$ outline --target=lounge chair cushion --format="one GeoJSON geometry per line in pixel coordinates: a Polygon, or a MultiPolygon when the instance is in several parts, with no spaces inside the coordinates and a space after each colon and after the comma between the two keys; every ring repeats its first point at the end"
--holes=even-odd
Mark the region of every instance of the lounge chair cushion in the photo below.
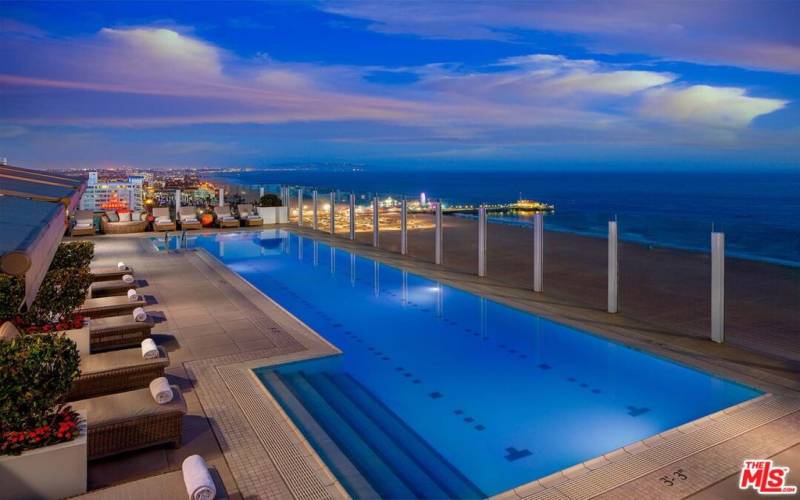
{"type": "Polygon", "coordinates": [[[119,221],[122,222],[129,222],[132,220],[131,213],[129,212],[118,212],[119,221]]]}
{"type": "Polygon", "coordinates": [[[20,336],[20,332],[13,323],[8,321],[3,323],[0,327],[0,341],[10,341],[20,336]]]}
{"type": "Polygon", "coordinates": [[[154,401],[149,388],[135,390],[78,401],[70,404],[75,411],[87,411],[88,427],[108,425],[131,420],[137,418],[177,412],[185,414],[188,409],[178,386],[171,385],[174,395],[171,402],[159,405],[154,401]]]}
{"type": "Polygon", "coordinates": [[[119,222],[120,220],[119,216],[116,211],[110,210],[112,211],[107,211],[105,212],[106,216],[110,222],[119,222]]]}
{"type": "Polygon", "coordinates": [[[77,222],[74,227],[77,229],[89,229],[93,227],[93,224],[89,223],[85,223],[77,222]]]}
{"type": "Polygon", "coordinates": [[[139,330],[145,327],[153,327],[153,322],[149,317],[146,321],[140,322],[134,320],[131,314],[122,315],[114,316],[92,319],[90,322],[90,332],[95,333],[104,333],[110,330],[123,330],[127,328],[131,330],[139,330]]]}
{"type": "Polygon", "coordinates": [[[132,348],[94,354],[81,359],[80,369],[82,374],[95,374],[101,372],[116,370],[131,367],[153,364],[158,364],[169,365],[169,357],[162,347],[158,347],[159,353],[159,357],[154,359],[146,359],[142,357],[141,348],[132,348]]]}

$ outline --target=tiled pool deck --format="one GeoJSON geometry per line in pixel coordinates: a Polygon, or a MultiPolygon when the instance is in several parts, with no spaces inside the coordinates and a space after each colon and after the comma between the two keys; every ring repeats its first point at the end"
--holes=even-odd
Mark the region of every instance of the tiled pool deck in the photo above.
{"type": "MultiPolygon", "coordinates": [[[[163,483],[165,493],[175,486],[174,472],[185,456],[200,452],[215,469],[231,498],[341,498],[347,495],[274,400],[253,375],[250,368],[334,353],[338,350],[203,251],[156,253],[147,235],[96,237],[96,266],[114,265],[121,259],[134,267],[137,279],[147,284],[139,290],[150,298],[149,312],[160,320],[154,329],[156,340],[170,351],[169,377],[184,390],[188,405],[183,446],[176,450],[156,448],[90,463],[90,486],[93,498],[134,498],[144,485],[158,491],[157,483],[163,483]]],[[[786,457],[782,464],[800,468],[800,376],[782,363],[744,351],[695,339],[671,339],[582,308],[538,303],[531,295],[473,277],[451,272],[337,239],[336,246],[355,249],[363,254],[580,328],[594,331],[638,347],[762,388],[771,394],[670,431],[500,495],[506,498],[683,498],[695,494],[700,498],[730,498],[737,490],[728,477],[736,473],[744,458],[786,457]],[[661,480],[678,472],[686,478],[667,483],[661,480]]]]}

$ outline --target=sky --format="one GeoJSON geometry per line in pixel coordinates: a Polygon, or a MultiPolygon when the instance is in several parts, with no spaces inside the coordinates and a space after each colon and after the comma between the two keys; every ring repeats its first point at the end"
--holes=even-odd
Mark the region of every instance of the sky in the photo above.
{"type": "Polygon", "coordinates": [[[574,165],[631,168],[800,168],[800,2],[790,0],[674,1],[621,0],[593,1],[450,0],[446,1],[323,0],[306,2],[88,2],[0,2],[0,155],[16,165],[34,168],[133,166],[138,167],[255,167],[294,162],[345,162],[389,168],[534,167],[574,165]]]}

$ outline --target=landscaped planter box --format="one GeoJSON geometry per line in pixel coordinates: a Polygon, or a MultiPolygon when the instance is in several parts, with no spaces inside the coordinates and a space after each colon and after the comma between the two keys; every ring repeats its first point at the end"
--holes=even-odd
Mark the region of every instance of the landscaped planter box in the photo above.
{"type": "Polygon", "coordinates": [[[263,219],[265,224],[269,224],[288,223],[288,207],[257,207],[257,212],[263,219]]]}
{"type": "Polygon", "coordinates": [[[58,499],[82,494],[87,491],[87,442],[86,413],[81,413],[80,436],[71,441],[24,452],[17,456],[0,456],[0,497],[13,500],[22,499],[58,499]]]}

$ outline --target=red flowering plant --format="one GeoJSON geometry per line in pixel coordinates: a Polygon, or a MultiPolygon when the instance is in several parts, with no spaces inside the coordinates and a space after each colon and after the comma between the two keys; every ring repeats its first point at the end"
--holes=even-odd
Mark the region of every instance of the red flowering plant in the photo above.
{"type": "Polygon", "coordinates": [[[16,455],[28,450],[72,440],[79,435],[79,415],[68,406],[63,405],[66,395],[74,380],[79,374],[79,355],[75,343],[63,335],[24,335],[8,341],[0,342],[0,397],[0,454],[16,455]]]}

